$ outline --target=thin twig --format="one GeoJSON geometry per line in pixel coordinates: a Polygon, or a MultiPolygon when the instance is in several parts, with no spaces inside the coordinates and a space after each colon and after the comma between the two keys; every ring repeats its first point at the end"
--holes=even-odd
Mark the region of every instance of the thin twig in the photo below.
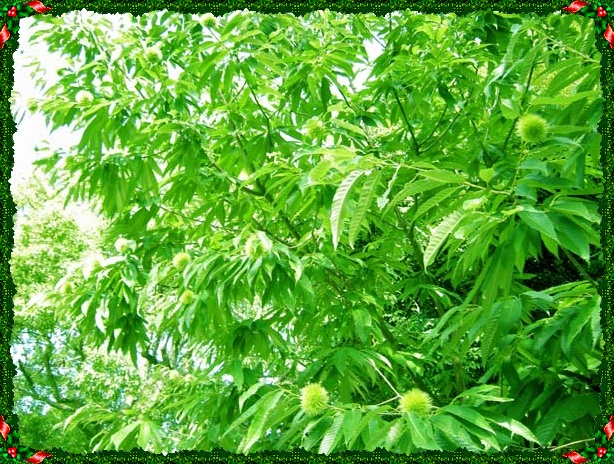
{"type": "Polygon", "coordinates": [[[399,398],[402,396],[394,387],[382,373],[376,366],[374,361],[370,359],[370,363],[372,366],[388,385],[399,398]]]}
{"type": "MultiPolygon", "coordinates": [[[[523,106],[526,99],[532,78],[533,73],[535,68],[537,58],[535,57],[533,60],[527,79],[527,80],[521,101],[520,106],[521,107],[523,106]]],[[[507,135],[505,140],[501,152],[505,153],[507,146],[515,127],[517,122],[519,118],[517,116],[514,120],[507,135]]]]}
{"type": "Polygon", "coordinates": [[[596,288],[600,287],[598,284],[586,271],[567,249],[563,247],[561,247],[564,253],[571,262],[578,272],[596,288]]]}
{"type": "Polygon", "coordinates": [[[565,448],[570,447],[570,446],[582,443],[594,441],[596,439],[592,438],[588,438],[586,439],[580,440],[562,445],[554,447],[548,448],[550,451],[554,451],[565,448]]]}
{"type": "Polygon", "coordinates": [[[395,88],[393,88],[393,93],[401,112],[402,116],[412,138],[414,145],[415,152],[417,156],[420,155],[420,147],[417,140],[412,127],[406,114],[403,106],[400,100],[397,92],[395,88]]]}

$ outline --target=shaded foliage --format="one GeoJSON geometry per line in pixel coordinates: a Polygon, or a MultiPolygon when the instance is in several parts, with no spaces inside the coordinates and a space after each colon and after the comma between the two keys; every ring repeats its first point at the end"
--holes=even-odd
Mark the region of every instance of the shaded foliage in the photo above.
{"type": "Polygon", "coordinates": [[[68,429],[96,423],[90,445],[128,449],[224,448],[241,452],[301,446],[316,452],[383,447],[404,454],[424,449],[494,451],[511,446],[546,446],[593,435],[591,417],[598,408],[597,366],[601,358],[600,301],[594,284],[599,243],[597,201],[602,190],[597,125],[602,108],[597,57],[590,22],[573,17],[477,13],[464,17],[395,13],[386,18],[315,11],[303,18],[236,12],[221,18],[195,18],[165,11],[129,19],[113,34],[110,20],[76,15],[60,20],[44,17],[37,37],[62,53],[67,63],[39,106],[53,130],[66,125],[84,131],[80,143],[40,161],[55,187],[66,189],[69,200],[92,200],[108,222],[101,259],[86,272],[68,273],[63,280],[74,283],[71,293],[46,292],[56,318],[73,322],[80,343],[123,353],[150,376],[136,411],[123,395],[130,387],[119,381],[116,398],[82,405],[64,422],[68,429]],[[552,255],[560,271],[532,281],[530,266],[552,262],[552,255]],[[300,396],[314,382],[326,390],[309,401],[300,396]]]}

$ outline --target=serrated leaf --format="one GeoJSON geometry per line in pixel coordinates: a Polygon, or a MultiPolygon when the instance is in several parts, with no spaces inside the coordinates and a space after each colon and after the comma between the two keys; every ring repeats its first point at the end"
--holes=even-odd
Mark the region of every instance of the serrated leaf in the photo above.
{"type": "Polygon", "coordinates": [[[320,418],[313,421],[306,427],[305,431],[305,435],[303,437],[303,447],[308,451],[315,447],[317,443],[321,440],[326,430],[328,429],[332,422],[332,418],[329,416],[324,416],[320,418]]]}
{"type": "Polygon", "coordinates": [[[135,421],[122,428],[117,432],[113,434],[110,438],[110,442],[114,445],[116,449],[120,449],[123,443],[127,441],[130,435],[134,433],[137,427],[141,425],[139,421],[135,421]]]}
{"type": "Polygon", "coordinates": [[[593,203],[583,201],[572,198],[558,199],[554,204],[551,205],[551,209],[562,213],[566,213],[579,216],[591,222],[599,222],[600,218],[599,215],[596,211],[596,205],[593,203]],[[595,210],[590,212],[589,207],[595,210]]]}
{"type": "Polygon", "coordinates": [[[404,188],[396,194],[386,207],[383,214],[387,214],[390,210],[392,208],[402,200],[406,199],[407,197],[433,189],[441,186],[443,182],[430,179],[420,179],[406,184],[404,188]]]}
{"type": "Polygon", "coordinates": [[[343,214],[346,206],[351,189],[357,180],[364,172],[359,170],[357,171],[352,171],[341,183],[334,195],[332,204],[330,217],[332,237],[334,249],[336,250],[338,245],[340,236],[343,226],[343,222],[344,218],[343,214]]]}
{"type": "Polygon", "coordinates": [[[561,343],[561,346],[565,355],[571,358],[572,354],[572,346],[574,345],[574,341],[580,336],[582,331],[586,325],[591,323],[595,313],[600,313],[600,306],[592,305],[590,301],[585,304],[578,305],[577,310],[572,320],[568,324],[564,332],[561,343]]]}
{"type": "Polygon", "coordinates": [[[331,426],[324,436],[320,445],[319,449],[319,453],[328,455],[337,445],[342,436],[342,429],[341,427],[344,420],[344,415],[340,413],[336,415],[336,416],[331,426]]]}
{"type": "Polygon", "coordinates": [[[250,397],[259,389],[263,386],[266,385],[262,382],[258,382],[250,387],[247,391],[242,394],[239,399],[239,410],[241,411],[246,400],[250,397]]]}
{"type": "Polygon", "coordinates": [[[432,196],[428,198],[419,206],[414,215],[412,219],[413,220],[417,219],[425,213],[432,208],[442,204],[443,201],[451,196],[460,189],[457,187],[450,187],[437,192],[432,196]]]}
{"type": "Polygon", "coordinates": [[[591,415],[595,410],[599,409],[599,393],[582,393],[570,397],[556,404],[553,409],[557,411],[559,415],[565,417],[565,421],[570,422],[578,420],[587,415],[591,415]]]}
{"type": "Polygon", "coordinates": [[[588,98],[599,98],[601,92],[597,90],[591,90],[576,93],[571,95],[561,95],[554,97],[537,97],[532,99],[531,104],[534,105],[547,105],[566,106],[576,101],[588,98]]]}
{"type": "Polygon", "coordinates": [[[349,244],[352,249],[355,241],[355,240],[360,230],[360,227],[364,219],[381,176],[381,170],[375,170],[365,181],[362,188],[357,204],[352,216],[349,227],[349,244]]]}
{"type": "Polygon", "coordinates": [[[365,137],[366,136],[364,132],[360,127],[342,120],[334,118],[331,118],[330,122],[340,127],[349,131],[357,134],[363,137],[365,137]]]}
{"type": "Polygon", "coordinates": [[[499,329],[499,320],[501,316],[501,313],[504,309],[504,305],[500,304],[500,302],[497,302],[493,305],[492,305],[486,316],[488,319],[481,336],[481,347],[483,364],[485,365],[488,359],[496,341],[498,341],[501,337],[501,333],[499,329]]]}
{"type": "Polygon", "coordinates": [[[559,245],[566,248],[579,256],[584,260],[588,262],[590,258],[590,250],[588,237],[582,229],[570,219],[558,213],[552,214],[552,219],[557,235],[559,245]]]}
{"type": "Polygon", "coordinates": [[[148,421],[145,420],[141,422],[140,427],[139,433],[137,441],[138,446],[143,450],[151,440],[153,433],[153,429],[155,425],[148,421]]]}
{"type": "Polygon", "coordinates": [[[482,429],[493,435],[497,434],[490,426],[484,417],[474,410],[467,407],[455,405],[449,405],[442,409],[466,421],[471,424],[473,424],[482,429]]]}
{"type": "Polygon", "coordinates": [[[396,420],[390,428],[386,436],[385,443],[385,448],[389,449],[396,445],[404,430],[403,424],[402,420],[396,420]]]}
{"type": "Polygon", "coordinates": [[[354,441],[355,437],[359,435],[360,431],[357,428],[361,421],[362,417],[362,414],[359,410],[353,409],[345,412],[343,417],[343,430],[345,445],[348,446],[354,441]]]}
{"type": "Polygon", "coordinates": [[[257,402],[258,410],[248,429],[247,433],[240,447],[243,453],[247,453],[262,436],[267,427],[267,422],[273,413],[276,405],[285,392],[281,391],[273,391],[262,398],[257,402]]]}
{"type": "Polygon", "coordinates": [[[463,214],[459,211],[455,211],[442,220],[440,224],[435,227],[431,232],[431,236],[428,244],[424,252],[423,261],[425,269],[434,261],[437,252],[450,233],[453,232],[463,218],[463,214]]]}
{"type": "Polygon", "coordinates": [[[435,427],[449,439],[459,446],[466,448],[470,451],[476,451],[479,449],[459,421],[448,415],[439,414],[432,416],[431,421],[435,427]]]}
{"type": "Polygon", "coordinates": [[[411,412],[406,412],[404,416],[410,432],[411,439],[417,448],[422,449],[434,450],[438,448],[434,440],[432,425],[426,420],[411,412]]]}
{"type": "Polygon", "coordinates": [[[447,170],[430,170],[428,171],[422,171],[418,173],[421,176],[429,179],[436,180],[443,183],[461,183],[467,180],[464,176],[447,170]]]}
{"type": "Polygon", "coordinates": [[[549,237],[554,240],[557,240],[557,237],[554,226],[546,213],[542,211],[519,211],[518,215],[524,223],[528,225],[531,228],[549,237]]]}

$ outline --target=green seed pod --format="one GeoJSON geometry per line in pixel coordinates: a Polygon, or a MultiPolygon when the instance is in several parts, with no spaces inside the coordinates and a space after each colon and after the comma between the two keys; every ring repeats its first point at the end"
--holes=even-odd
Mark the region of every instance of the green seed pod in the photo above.
{"type": "Polygon", "coordinates": [[[309,416],[316,416],[322,413],[326,408],[328,403],[329,397],[328,393],[325,388],[318,384],[309,384],[301,389],[301,408],[304,413],[309,416]]]}
{"type": "Polygon", "coordinates": [[[121,254],[126,254],[131,250],[132,246],[132,242],[124,238],[118,238],[115,243],[114,246],[117,251],[121,254]]]}
{"type": "Polygon", "coordinates": [[[196,295],[190,290],[185,290],[179,298],[180,303],[185,306],[186,305],[188,305],[192,303],[196,300],[196,295]]]}
{"type": "Polygon", "coordinates": [[[517,132],[519,136],[524,142],[531,143],[540,143],[544,141],[548,134],[548,125],[545,119],[535,114],[526,114],[519,119],[517,125],[517,132]]]}
{"type": "Polygon", "coordinates": [[[190,257],[187,253],[183,252],[181,252],[174,256],[173,261],[173,266],[180,272],[184,270],[187,265],[190,261],[190,257]]]}
{"type": "Polygon", "coordinates": [[[418,389],[412,389],[405,393],[399,400],[399,410],[404,413],[407,412],[411,412],[424,417],[428,416],[433,406],[430,396],[426,393],[418,389]]]}
{"type": "Polygon", "coordinates": [[[63,282],[60,288],[60,292],[63,294],[70,294],[74,289],[74,288],[71,282],[66,281],[64,282],[63,282]]]}
{"type": "Polygon", "coordinates": [[[215,26],[217,22],[217,20],[215,16],[211,13],[206,13],[202,16],[201,20],[201,24],[205,27],[210,28],[215,26]]]}
{"type": "Polygon", "coordinates": [[[307,136],[312,139],[318,139],[322,138],[325,134],[325,126],[323,122],[320,118],[311,118],[306,122],[305,127],[307,136]]]}
{"type": "Polygon", "coordinates": [[[162,53],[159,47],[158,46],[155,46],[151,47],[147,47],[144,52],[146,60],[150,61],[151,62],[157,62],[161,60],[162,60],[162,53]]]}
{"type": "Polygon", "coordinates": [[[76,95],[75,99],[77,103],[82,104],[91,102],[93,100],[93,96],[90,91],[84,90],[80,90],[76,95]]]}

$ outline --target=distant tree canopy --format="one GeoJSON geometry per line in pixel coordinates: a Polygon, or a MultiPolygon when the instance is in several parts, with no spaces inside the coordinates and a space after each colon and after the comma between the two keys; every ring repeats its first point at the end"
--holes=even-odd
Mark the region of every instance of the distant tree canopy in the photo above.
{"type": "MultiPolygon", "coordinates": [[[[316,11],[303,17],[236,12],[222,17],[181,15],[166,11],[120,20],[77,13],[58,18],[42,17],[34,37],[61,54],[67,63],[37,106],[53,129],[67,125],[84,131],[81,141],[40,161],[55,188],[65,190],[70,200],[91,200],[108,222],[100,259],[61,277],[71,291],[48,289],[45,300],[76,334],[70,342],[125,353],[143,371],[143,397],[118,374],[113,398],[87,402],[87,393],[73,392],[84,401],[64,419],[68,431],[88,424],[85,447],[156,450],[225,448],[237,452],[303,447],[316,452],[383,447],[404,454],[426,449],[494,451],[513,446],[557,445],[593,436],[591,417],[599,410],[597,368],[601,360],[600,299],[596,291],[600,263],[598,199],[602,190],[597,126],[602,110],[598,58],[591,21],[555,14],[543,18],[482,12],[463,17],[398,12],[385,17],[316,11]]],[[[45,88],[44,69],[34,71],[45,88]]],[[[70,390],[72,379],[57,377],[70,390]]],[[[24,270],[14,280],[28,281],[24,270]]]]}

